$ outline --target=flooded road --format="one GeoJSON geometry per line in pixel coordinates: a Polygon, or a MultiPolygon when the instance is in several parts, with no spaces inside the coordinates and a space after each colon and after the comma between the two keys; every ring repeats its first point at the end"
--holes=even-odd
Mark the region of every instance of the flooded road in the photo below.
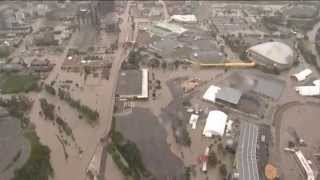
{"type": "MultiPolygon", "coordinates": [[[[29,96],[34,100],[34,104],[30,114],[31,120],[36,126],[36,131],[42,143],[48,146],[51,150],[51,162],[55,173],[54,180],[78,179],[77,180],[85,179],[86,174],[86,170],[100,140],[110,129],[112,115],[114,91],[118,77],[118,73],[122,62],[125,58],[127,53],[124,49],[120,48],[114,53],[114,58],[109,81],[89,76],[86,84],[84,84],[83,77],[76,73],[70,73],[61,71],[61,67],[69,49],[77,37],[73,35],[65,48],[63,53],[53,59],[55,66],[45,81],[48,84],[53,81],[58,82],[68,80],[73,80],[70,90],[71,96],[80,100],[81,104],[89,106],[90,108],[98,111],[100,115],[99,122],[96,126],[89,125],[84,119],[79,117],[79,113],[65,102],[60,100],[57,96],[50,95],[43,91],[39,93],[33,93],[29,96]],[[70,137],[63,137],[63,141],[67,141],[65,148],[69,159],[65,159],[64,147],[56,136],[60,136],[58,127],[51,122],[44,119],[39,112],[40,108],[39,98],[45,97],[49,103],[56,105],[55,113],[68,123],[72,129],[75,139],[74,143],[70,137]],[[75,84],[79,84],[81,88],[75,86],[75,84]],[[79,148],[81,149],[82,153],[79,153],[79,148]]],[[[120,27],[121,31],[119,38],[119,44],[125,42],[130,31],[128,20],[128,10],[121,16],[124,20],[120,27]]]]}

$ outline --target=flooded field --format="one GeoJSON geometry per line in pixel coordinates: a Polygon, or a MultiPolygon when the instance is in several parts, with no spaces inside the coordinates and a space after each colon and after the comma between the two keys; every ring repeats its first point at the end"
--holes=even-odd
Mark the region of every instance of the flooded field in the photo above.
{"type": "Polygon", "coordinates": [[[148,170],[158,179],[164,179],[167,177],[178,177],[182,174],[183,170],[183,162],[170,151],[170,147],[166,140],[167,134],[165,128],[158,122],[157,117],[152,114],[149,110],[140,108],[135,108],[132,113],[128,116],[118,116],[116,119],[116,128],[127,138],[137,144],[141,152],[143,161],[148,170]]]}
{"type": "Polygon", "coordinates": [[[305,140],[306,146],[297,147],[303,152],[305,157],[315,163],[310,166],[315,169],[319,168],[319,163],[313,155],[314,153],[318,153],[319,147],[320,137],[318,134],[318,129],[319,123],[318,118],[320,114],[319,110],[320,104],[311,102],[304,103],[295,103],[289,104],[287,108],[283,111],[277,117],[281,121],[280,136],[279,138],[280,142],[279,152],[281,152],[281,164],[287,164],[284,166],[280,166],[282,167],[284,179],[297,180],[303,179],[304,177],[302,170],[293,155],[282,150],[288,146],[289,141],[295,142],[296,138],[301,138],[305,140]],[[308,131],[305,130],[308,129],[308,131]]]}
{"type": "Polygon", "coordinates": [[[22,166],[27,160],[29,156],[30,150],[30,146],[27,140],[23,137],[22,131],[20,127],[20,123],[18,120],[8,116],[9,117],[0,117],[0,173],[0,180],[8,180],[12,178],[14,174],[14,170],[22,166]]]}

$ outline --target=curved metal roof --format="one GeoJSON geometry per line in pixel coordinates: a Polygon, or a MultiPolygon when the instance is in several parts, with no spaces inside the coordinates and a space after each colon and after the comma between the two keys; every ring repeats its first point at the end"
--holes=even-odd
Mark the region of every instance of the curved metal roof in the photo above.
{"type": "Polygon", "coordinates": [[[252,51],[273,61],[277,63],[287,65],[287,64],[291,64],[293,61],[293,57],[294,53],[292,49],[288,45],[281,42],[267,42],[265,43],[259,44],[252,47],[248,49],[248,51],[252,51]]]}

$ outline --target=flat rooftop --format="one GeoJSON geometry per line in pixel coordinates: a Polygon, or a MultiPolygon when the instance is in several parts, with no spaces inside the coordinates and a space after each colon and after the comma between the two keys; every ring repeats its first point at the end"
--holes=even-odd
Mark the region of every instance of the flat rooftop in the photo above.
{"type": "Polygon", "coordinates": [[[125,96],[138,95],[142,93],[141,85],[142,83],[142,71],[140,70],[124,70],[120,72],[119,80],[117,88],[117,93],[121,96],[125,96]]]}
{"type": "Polygon", "coordinates": [[[227,87],[223,87],[221,90],[220,89],[216,95],[216,98],[233,104],[238,104],[241,97],[242,93],[241,91],[236,89],[227,87]]]}
{"type": "Polygon", "coordinates": [[[118,93],[121,98],[142,98],[140,99],[148,98],[148,69],[141,69],[137,70],[125,70],[121,71],[117,88],[117,95],[118,93]]]}
{"type": "Polygon", "coordinates": [[[250,123],[244,122],[242,124],[241,122],[240,133],[239,142],[237,152],[237,163],[239,175],[239,180],[259,180],[260,178],[257,164],[256,153],[257,148],[258,130],[258,126],[255,125],[250,123]]]}

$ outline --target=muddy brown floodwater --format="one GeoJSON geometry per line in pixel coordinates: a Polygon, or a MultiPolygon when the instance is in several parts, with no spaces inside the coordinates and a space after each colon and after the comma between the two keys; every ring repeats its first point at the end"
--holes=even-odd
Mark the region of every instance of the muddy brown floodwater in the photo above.
{"type": "Polygon", "coordinates": [[[134,108],[132,114],[125,116],[117,116],[116,121],[116,128],[128,139],[136,143],[140,150],[142,155],[142,158],[146,168],[158,179],[166,179],[166,177],[175,177],[175,179],[179,179],[183,171],[183,162],[171,152],[170,147],[166,142],[167,134],[165,129],[158,121],[156,116],[151,113],[148,109],[140,108],[134,108]]]}
{"type": "Polygon", "coordinates": [[[320,123],[318,118],[320,115],[320,110],[319,112],[320,105],[319,103],[311,102],[299,103],[301,102],[289,103],[281,108],[284,110],[279,112],[276,117],[278,122],[280,121],[280,129],[277,129],[277,141],[280,141],[278,149],[281,157],[280,165],[283,173],[283,179],[298,180],[305,178],[300,168],[293,156],[293,155],[282,150],[288,146],[288,141],[294,141],[295,137],[294,137],[292,132],[296,132],[299,137],[305,140],[307,146],[303,147],[298,147],[303,153],[305,157],[313,162],[312,166],[314,169],[317,161],[313,155],[313,154],[318,152],[319,148],[320,137],[318,131],[320,123]]]}
{"type": "Polygon", "coordinates": [[[30,152],[30,145],[27,139],[24,138],[22,130],[20,127],[20,122],[16,119],[9,116],[4,117],[2,115],[0,118],[0,180],[8,180],[12,178],[15,170],[21,167],[27,160],[29,156],[30,152]]]}

